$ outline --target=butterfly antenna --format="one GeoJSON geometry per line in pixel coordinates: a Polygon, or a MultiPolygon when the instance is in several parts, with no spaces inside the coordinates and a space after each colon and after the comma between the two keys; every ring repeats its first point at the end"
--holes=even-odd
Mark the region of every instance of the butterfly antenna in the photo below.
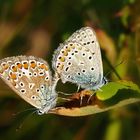
{"type": "Polygon", "coordinates": [[[23,113],[27,112],[28,111],[32,111],[37,109],[35,108],[29,108],[31,109],[27,109],[23,111],[22,111],[12,114],[14,116],[18,116],[22,114],[23,113]]]}
{"type": "Polygon", "coordinates": [[[111,67],[111,71],[107,72],[105,75],[106,78],[111,72],[114,72],[115,74],[119,79],[120,81],[122,79],[116,70],[116,68],[124,62],[124,60],[123,60],[118,64],[114,66],[113,67],[107,59],[108,66],[109,65],[111,67]]]}
{"type": "Polygon", "coordinates": [[[18,131],[22,128],[24,124],[27,120],[29,117],[32,117],[30,116],[37,112],[36,110],[34,111],[26,116],[27,117],[23,117],[25,118],[21,120],[17,128],[16,127],[16,131],[18,131]]]}

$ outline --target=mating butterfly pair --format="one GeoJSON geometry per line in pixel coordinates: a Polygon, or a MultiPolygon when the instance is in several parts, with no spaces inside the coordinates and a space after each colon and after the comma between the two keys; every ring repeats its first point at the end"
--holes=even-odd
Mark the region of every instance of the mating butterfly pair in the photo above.
{"type": "Polygon", "coordinates": [[[57,97],[57,93],[55,89],[58,80],[61,79],[63,83],[68,82],[76,83],[79,86],[86,89],[97,90],[106,83],[106,79],[103,76],[103,71],[100,47],[94,31],[89,27],[84,27],[72,34],[73,35],[67,39],[63,44],[61,44],[55,52],[53,57],[52,64],[54,70],[57,76],[56,75],[53,79],[50,71],[48,63],[42,59],[32,56],[22,56],[10,57],[0,60],[0,76],[5,82],[7,84],[22,98],[30,104],[38,109],[38,114],[43,114],[48,112],[48,111],[56,106],[57,97]]]}

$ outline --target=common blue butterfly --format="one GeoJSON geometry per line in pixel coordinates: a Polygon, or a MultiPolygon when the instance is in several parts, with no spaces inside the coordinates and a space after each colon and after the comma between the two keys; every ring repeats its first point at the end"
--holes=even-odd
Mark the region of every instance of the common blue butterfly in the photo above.
{"type": "Polygon", "coordinates": [[[38,114],[41,114],[39,115],[46,113],[56,105],[57,95],[56,91],[55,93],[55,88],[57,81],[52,79],[52,76],[47,62],[40,58],[39,58],[32,56],[13,56],[15,57],[10,57],[0,60],[0,76],[4,81],[10,87],[22,98],[27,102],[38,109],[38,114]]]}
{"type": "Polygon", "coordinates": [[[96,35],[93,29],[89,27],[84,27],[79,30],[78,30],[74,33],[62,44],[57,49],[54,54],[52,64],[53,62],[53,68],[57,74],[58,74],[61,79],[63,83],[68,82],[76,83],[79,86],[86,89],[96,90],[103,86],[103,85],[107,83],[106,79],[103,75],[103,69],[100,48],[96,35]]]}

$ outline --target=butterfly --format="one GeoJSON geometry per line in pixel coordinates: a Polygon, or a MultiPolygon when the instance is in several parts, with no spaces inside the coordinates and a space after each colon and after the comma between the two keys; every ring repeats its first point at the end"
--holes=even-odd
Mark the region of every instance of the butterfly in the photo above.
{"type": "Polygon", "coordinates": [[[57,81],[52,79],[51,71],[50,71],[48,63],[45,61],[43,59],[32,56],[13,56],[15,57],[10,57],[0,60],[0,76],[4,82],[22,98],[27,102],[33,106],[38,109],[37,111],[39,115],[46,113],[51,109],[55,107],[56,106],[57,94],[55,90],[56,85],[57,81]]]}
{"type": "Polygon", "coordinates": [[[88,27],[84,27],[79,30],[78,30],[74,33],[62,44],[61,44],[55,52],[53,56],[52,64],[53,68],[57,74],[58,74],[64,84],[66,82],[71,82],[76,84],[80,87],[86,89],[96,90],[103,86],[103,85],[107,83],[107,79],[103,76],[103,70],[101,54],[100,48],[95,32],[92,28],[88,27]]]}

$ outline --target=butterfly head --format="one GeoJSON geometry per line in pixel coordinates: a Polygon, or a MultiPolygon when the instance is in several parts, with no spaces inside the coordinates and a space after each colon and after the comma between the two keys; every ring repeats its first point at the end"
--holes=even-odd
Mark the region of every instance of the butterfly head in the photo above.
{"type": "Polygon", "coordinates": [[[45,104],[40,108],[42,109],[38,109],[37,112],[38,115],[43,115],[44,113],[48,113],[48,111],[56,106],[57,98],[56,94],[52,94],[54,95],[49,96],[49,98],[45,100],[45,104]]]}

